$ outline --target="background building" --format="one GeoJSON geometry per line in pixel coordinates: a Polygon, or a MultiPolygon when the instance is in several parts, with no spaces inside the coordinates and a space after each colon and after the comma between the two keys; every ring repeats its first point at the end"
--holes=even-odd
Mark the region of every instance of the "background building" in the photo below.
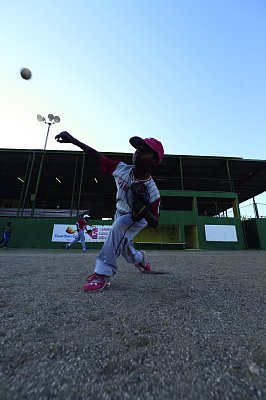
{"type": "MultiPolygon", "coordinates": [[[[160,225],[158,229],[147,228],[136,239],[139,246],[154,248],[227,249],[244,249],[248,247],[266,248],[266,244],[263,243],[265,219],[260,219],[254,202],[255,219],[241,222],[239,204],[258,195],[266,190],[266,160],[248,160],[240,158],[191,156],[183,155],[166,155],[160,166],[153,171],[153,176],[161,193],[162,201],[160,225]]],[[[15,234],[10,245],[17,247],[63,247],[63,243],[51,243],[51,234],[54,224],[71,224],[81,213],[88,212],[92,218],[91,224],[111,224],[115,209],[115,198],[116,190],[113,178],[100,172],[82,151],[57,151],[0,149],[0,180],[1,184],[0,205],[0,220],[12,219],[15,234]]],[[[108,157],[131,163],[131,153],[105,153],[108,157]]]]}

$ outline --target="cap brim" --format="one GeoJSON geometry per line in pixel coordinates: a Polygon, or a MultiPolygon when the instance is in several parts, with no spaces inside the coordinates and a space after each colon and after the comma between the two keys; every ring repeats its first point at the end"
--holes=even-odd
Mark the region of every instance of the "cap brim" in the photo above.
{"type": "Polygon", "coordinates": [[[130,137],[129,141],[132,146],[136,149],[138,149],[140,146],[141,145],[144,143],[145,143],[143,139],[137,136],[135,136],[131,138],[130,137]]]}

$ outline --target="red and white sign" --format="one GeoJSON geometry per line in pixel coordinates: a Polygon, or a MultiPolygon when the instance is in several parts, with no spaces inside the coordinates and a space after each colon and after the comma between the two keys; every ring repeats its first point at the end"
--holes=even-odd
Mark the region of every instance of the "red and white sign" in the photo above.
{"type": "MultiPolygon", "coordinates": [[[[70,242],[75,234],[76,234],[76,225],[75,225],[54,224],[52,236],[52,242],[70,242]]],[[[85,231],[85,236],[86,242],[105,242],[107,236],[112,227],[111,225],[93,225],[95,226],[88,227],[88,229],[92,229],[92,232],[88,234],[85,231]]]]}

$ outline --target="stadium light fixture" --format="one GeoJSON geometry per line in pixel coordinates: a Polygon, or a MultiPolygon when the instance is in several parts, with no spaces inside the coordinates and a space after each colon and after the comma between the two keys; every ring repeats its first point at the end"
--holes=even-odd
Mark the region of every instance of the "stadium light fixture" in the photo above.
{"type": "Polygon", "coordinates": [[[38,114],[37,116],[37,120],[40,122],[44,122],[44,123],[48,124],[48,126],[46,138],[44,148],[44,152],[46,149],[46,147],[49,133],[50,127],[53,124],[58,123],[60,122],[60,118],[59,116],[55,116],[52,114],[48,114],[48,123],[46,120],[42,115],[38,114]]]}
{"type": "Polygon", "coordinates": [[[39,122],[45,121],[45,118],[40,115],[37,115],[37,118],[39,122]]]}

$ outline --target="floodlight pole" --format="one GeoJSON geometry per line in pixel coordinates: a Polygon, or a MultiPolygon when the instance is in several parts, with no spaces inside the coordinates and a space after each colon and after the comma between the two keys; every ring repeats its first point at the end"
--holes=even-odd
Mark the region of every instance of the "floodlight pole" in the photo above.
{"type": "Polygon", "coordinates": [[[49,125],[48,126],[46,137],[44,148],[44,152],[46,149],[46,147],[49,134],[50,129],[52,122],[44,122],[49,125]]]}
{"type": "Polygon", "coordinates": [[[46,151],[46,147],[48,139],[50,128],[52,124],[60,122],[60,118],[59,117],[55,117],[51,114],[48,115],[49,121],[48,123],[42,116],[38,115],[37,118],[40,121],[38,122],[43,122],[47,124],[48,125],[46,137],[43,151],[39,168],[36,185],[35,189],[35,193],[33,195],[33,200],[32,207],[31,216],[33,219],[35,208],[36,200],[39,188],[40,179],[42,171],[43,164],[45,151],[46,151]]]}

